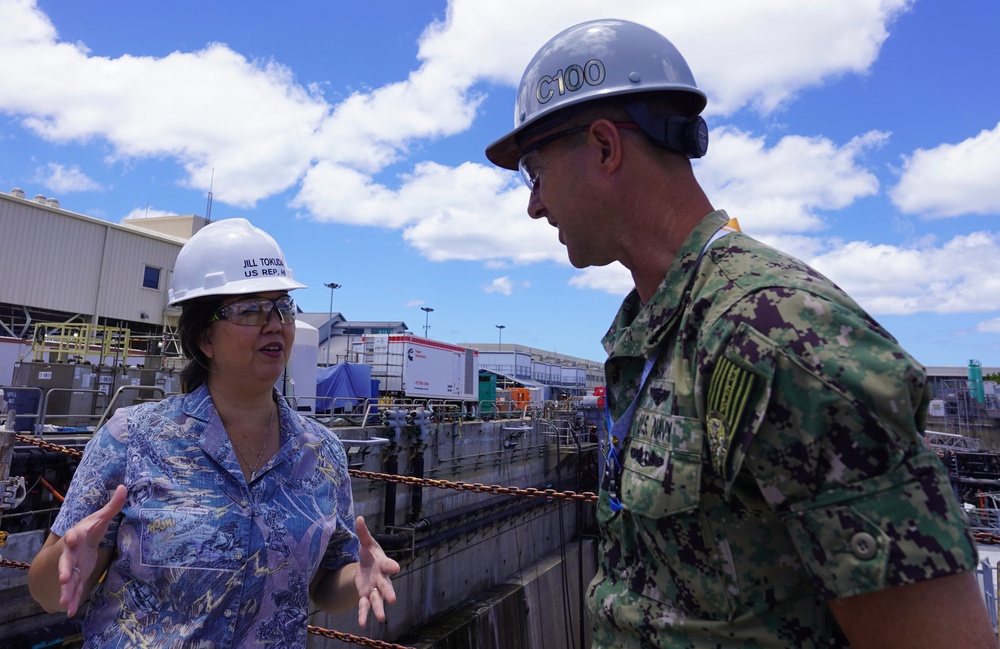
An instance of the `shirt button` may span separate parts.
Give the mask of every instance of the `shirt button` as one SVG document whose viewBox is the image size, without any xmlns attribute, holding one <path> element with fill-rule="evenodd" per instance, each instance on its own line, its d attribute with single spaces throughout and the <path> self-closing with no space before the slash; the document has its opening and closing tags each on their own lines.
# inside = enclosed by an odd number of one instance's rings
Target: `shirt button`
<svg viewBox="0 0 1000 649">
<path fill-rule="evenodd" d="M 241 551 L 237 551 L 234 556 L 237 561 L 238 561 L 242 560 L 244 556 L 242 552 Z"/>
<path fill-rule="evenodd" d="M 851 551 L 858 559 L 867 560 L 874 558 L 878 551 L 877 543 L 873 536 L 866 532 L 859 532 L 854 534 L 850 541 Z"/>
<path fill-rule="evenodd" d="M 249 503 L 248 500 L 244 499 L 242 500 L 241 501 L 241 506 L 246 507 L 250 504 Z"/>
<path fill-rule="evenodd" d="M 227 609 L 224 613 L 224 615 L 227 619 L 232 617 L 233 616 L 233 612 L 232 611 Z"/>
</svg>

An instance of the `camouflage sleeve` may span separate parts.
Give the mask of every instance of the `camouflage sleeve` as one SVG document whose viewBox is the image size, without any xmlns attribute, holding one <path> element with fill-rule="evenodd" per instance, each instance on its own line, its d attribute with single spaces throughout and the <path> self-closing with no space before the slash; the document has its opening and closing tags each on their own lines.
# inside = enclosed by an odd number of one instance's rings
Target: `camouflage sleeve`
<svg viewBox="0 0 1000 649">
<path fill-rule="evenodd" d="M 800 290 L 771 287 L 742 297 L 713 327 L 703 369 L 730 368 L 729 375 L 746 374 L 747 402 L 727 444 L 709 441 L 716 470 L 735 476 L 741 469 L 754 478 L 767 505 L 780 515 L 803 563 L 820 592 L 830 600 L 971 570 L 976 566 L 976 549 L 939 458 L 928 449 L 922 438 L 928 395 L 924 370 L 875 322 L 847 301 L 843 304 Z M 709 415 L 706 426 L 711 439 L 712 420 Z"/>
</svg>

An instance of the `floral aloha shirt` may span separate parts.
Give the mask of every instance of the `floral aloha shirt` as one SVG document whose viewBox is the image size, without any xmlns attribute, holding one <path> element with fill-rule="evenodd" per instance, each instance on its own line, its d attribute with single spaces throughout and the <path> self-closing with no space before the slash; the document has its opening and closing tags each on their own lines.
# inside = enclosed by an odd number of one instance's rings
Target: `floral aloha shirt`
<svg viewBox="0 0 1000 649">
<path fill-rule="evenodd" d="M 227 434 L 205 385 L 194 392 L 119 410 L 90 440 L 52 531 L 62 536 L 75 524 L 107 503 L 118 483 L 128 487 L 128 500 L 101 545 L 118 550 L 94 595 L 83 625 L 87 647 L 243 647 L 248 646 L 305 647 L 310 583 L 320 566 L 333 572 L 359 559 L 359 542 L 355 532 L 352 495 L 343 445 L 329 429 L 294 412 L 278 395 L 281 449 L 247 484 Z"/>
</svg>

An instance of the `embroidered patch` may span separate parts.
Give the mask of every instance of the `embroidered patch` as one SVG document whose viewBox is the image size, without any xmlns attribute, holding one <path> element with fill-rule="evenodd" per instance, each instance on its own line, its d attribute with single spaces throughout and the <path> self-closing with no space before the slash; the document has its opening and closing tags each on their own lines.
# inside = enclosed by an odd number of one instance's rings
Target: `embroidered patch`
<svg viewBox="0 0 1000 649">
<path fill-rule="evenodd" d="M 727 477 L 727 462 L 732 438 L 741 421 L 757 380 L 756 375 L 725 358 L 721 358 L 715 366 L 709 385 L 709 390 L 706 403 L 708 414 L 706 423 L 713 464 L 719 474 Z"/>
</svg>

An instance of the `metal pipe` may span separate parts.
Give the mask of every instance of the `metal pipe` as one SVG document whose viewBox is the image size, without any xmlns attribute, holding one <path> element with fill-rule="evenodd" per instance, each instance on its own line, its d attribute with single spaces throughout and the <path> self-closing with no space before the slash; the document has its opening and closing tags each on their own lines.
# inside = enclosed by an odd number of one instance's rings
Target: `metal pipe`
<svg viewBox="0 0 1000 649">
<path fill-rule="evenodd" d="M 395 527 L 396 497 L 396 482 L 386 482 L 384 498 L 384 528 L 390 528 Z M 397 475 L 399 470 L 398 463 L 398 456 L 397 452 L 391 452 L 385 461 L 386 474 Z"/>
<path fill-rule="evenodd" d="M 392 441 L 386 438 L 374 437 L 367 439 L 341 439 L 340 441 L 345 447 L 350 445 L 355 446 L 380 446 L 389 445 Z"/>
</svg>

